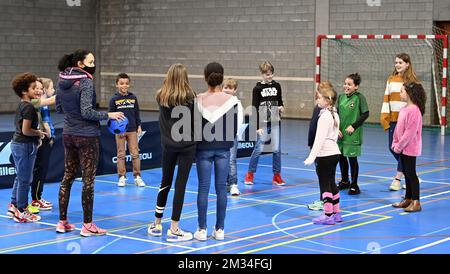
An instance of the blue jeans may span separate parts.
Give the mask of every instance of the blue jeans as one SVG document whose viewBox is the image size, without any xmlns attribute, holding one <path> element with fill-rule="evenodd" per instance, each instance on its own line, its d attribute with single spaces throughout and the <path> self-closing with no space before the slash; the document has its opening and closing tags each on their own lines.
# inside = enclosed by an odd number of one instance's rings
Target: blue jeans
<svg viewBox="0 0 450 274">
<path fill-rule="evenodd" d="M 36 157 L 37 153 L 37 145 L 31 142 L 27 143 L 13 142 L 11 144 L 11 150 L 13 157 L 16 170 L 16 177 L 14 181 L 12 192 L 11 200 L 11 204 L 12 204 L 21 210 L 25 209 L 28 205 L 28 197 L 30 189 L 31 184 L 33 179 L 33 170 Z"/>
<path fill-rule="evenodd" d="M 197 205 L 198 211 L 198 221 L 200 229 L 207 229 L 207 218 L 208 198 L 211 182 L 211 176 L 212 166 L 214 162 L 215 180 L 215 188 L 217 196 L 216 223 L 215 229 L 224 229 L 224 225 L 227 203 L 227 195 L 226 182 L 228 173 L 230 157 L 230 153 L 229 149 L 218 149 L 214 150 L 197 150 L 196 156 L 196 160 L 198 179 L 199 184 L 198 189 Z"/>
<path fill-rule="evenodd" d="M 392 149 L 393 137 L 395 129 L 395 128 L 397 124 L 396 122 L 390 122 L 389 134 L 388 138 L 390 139 L 388 141 L 389 145 L 389 149 L 392 154 L 395 158 L 398 164 L 397 167 L 397 171 L 399 172 L 403 172 L 403 169 L 402 164 L 400 160 L 400 154 L 395 153 Z"/>
<path fill-rule="evenodd" d="M 262 135 L 258 135 L 254 150 L 253 150 L 249 164 L 248 172 L 255 173 L 256 171 L 259 159 L 265 145 L 265 142 L 270 140 L 271 150 L 270 152 L 273 153 L 273 161 L 272 165 L 273 173 L 281 173 L 281 150 L 280 137 L 281 133 L 279 124 L 269 127 L 263 128 L 264 131 Z"/>
<path fill-rule="evenodd" d="M 237 185 L 237 165 L 236 161 L 237 155 L 237 151 L 238 143 L 237 138 L 235 138 L 233 147 L 231 149 L 230 147 L 230 152 L 229 171 L 227 181 L 227 185 L 229 186 L 233 185 Z"/>
</svg>

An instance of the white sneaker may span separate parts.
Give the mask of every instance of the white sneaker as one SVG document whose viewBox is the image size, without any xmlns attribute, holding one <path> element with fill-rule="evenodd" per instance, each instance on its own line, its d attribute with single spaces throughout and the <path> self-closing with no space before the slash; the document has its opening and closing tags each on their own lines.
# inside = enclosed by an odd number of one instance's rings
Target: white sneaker
<svg viewBox="0 0 450 274">
<path fill-rule="evenodd" d="M 217 240 L 224 240 L 224 230 L 222 229 L 217 229 L 219 230 L 214 229 L 212 233 L 212 237 Z"/>
<path fill-rule="evenodd" d="M 389 188 L 389 189 L 393 191 L 397 191 L 401 189 L 401 181 L 394 178 Z"/>
<path fill-rule="evenodd" d="M 230 189 L 230 193 L 232 196 L 236 196 L 240 195 L 240 192 L 236 184 L 232 184 L 234 185 L 231 185 Z"/>
<path fill-rule="evenodd" d="M 134 179 L 135 185 L 136 185 L 140 187 L 145 187 L 146 185 L 140 176 L 138 176 Z"/>
<path fill-rule="evenodd" d="M 117 185 L 117 186 L 122 187 L 124 187 L 126 184 L 126 178 L 125 176 L 121 176 L 119 179 L 119 181 Z"/>
<path fill-rule="evenodd" d="M 167 241 L 169 242 L 173 242 L 188 241 L 193 239 L 193 236 L 191 232 L 186 232 L 182 230 L 179 227 L 178 230 L 175 232 L 174 232 L 169 228 L 167 232 Z"/>
<path fill-rule="evenodd" d="M 406 184 L 402 184 L 402 188 L 405 189 L 406 189 Z M 422 181 L 420 177 L 418 177 L 419 183 L 419 185 Z"/>
<path fill-rule="evenodd" d="M 200 241 L 206 241 L 207 239 L 207 230 L 205 229 L 198 229 L 194 234 L 194 238 Z"/>
</svg>

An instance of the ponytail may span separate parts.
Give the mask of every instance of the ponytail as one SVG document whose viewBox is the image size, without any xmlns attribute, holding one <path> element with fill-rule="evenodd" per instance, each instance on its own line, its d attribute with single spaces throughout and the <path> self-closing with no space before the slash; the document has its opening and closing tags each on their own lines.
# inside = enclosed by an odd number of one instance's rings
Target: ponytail
<svg viewBox="0 0 450 274">
<path fill-rule="evenodd" d="M 78 65 L 78 61 L 83 61 L 89 53 L 93 53 L 92 52 L 87 50 L 81 49 L 78 50 L 70 54 L 65 54 L 60 60 L 58 64 L 58 67 L 59 71 L 64 71 L 66 68 L 71 67 L 77 67 Z"/>
</svg>

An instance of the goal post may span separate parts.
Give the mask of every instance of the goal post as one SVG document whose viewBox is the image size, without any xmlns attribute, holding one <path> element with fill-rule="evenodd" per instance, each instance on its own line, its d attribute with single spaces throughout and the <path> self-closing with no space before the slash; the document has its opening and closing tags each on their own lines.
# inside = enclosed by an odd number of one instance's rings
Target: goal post
<svg viewBox="0 0 450 274">
<path fill-rule="evenodd" d="M 440 126 L 442 135 L 445 135 L 447 120 L 447 97 L 448 35 L 406 34 L 384 34 L 380 35 L 370 34 L 364 35 L 354 34 L 350 35 L 341 34 L 337 35 L 318 35 L 316 43 L 316 71 L 315 76 L 316 90 L 321 80 L 330 81 L 336 87 L 342 86 L 345 76 L 351 73 L 358 72 L 362 77 L 361 90 L 367 98 L 371 113 L 378 114 L 380 111 L 387 78 L 393 72 L 395 55 L 404 52 L 410 55 L 414 70 L 427 91 L 427 110 L 424 117 L 424 125 L 433 125 Z M 371 115 L 370 122 L 378 122 L 377 115 Z M 430 109 L 437 110 L 434 112 Z"/>
</svg>

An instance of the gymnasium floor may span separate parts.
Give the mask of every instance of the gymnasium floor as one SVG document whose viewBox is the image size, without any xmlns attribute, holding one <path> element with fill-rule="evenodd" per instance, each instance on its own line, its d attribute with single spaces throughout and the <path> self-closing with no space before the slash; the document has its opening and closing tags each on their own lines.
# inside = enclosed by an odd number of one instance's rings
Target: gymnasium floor
<svg viewBox="0 0 450 274">
<path fill-rule="evenodd" d="M 56 206 L 51 212 L 41 212 L 42 219 L 39 223 L 19 224 L 7 218 L 6 211 L 11 189 L 0 190 L 0 204 L 4 205 L 0 216 L 0 253 L 25 253 L 30 254 L 67 253 L 100 254 L 109 253 L 182 254 L 209 253 L 240 254 L 285 253 L 306 254 L 415 253 L 450 254 L 450 140 L 450 136 L 441 137 L 437 131 L 427 129 L 423 133 L 423 155 L 418 158 L 418 172 L 421 179 L 421 194 L 422 212 L 408 214 L 399 209 L 391 208 L 391 203 L 401 200 L 404 191 L 390 192 L 388 188 L 395 171 L 394 159 L 387 149 L 387 135 L 378 127 L 366 127 L 363 154 L 359 161 L 361 195 L 351 196 L 341 191 L 341 204 L 344 214 L 344 222 L 333 226 L 320 226 L 312 224 L 311 219 L 321 212 L 308 210 L 305 205 L 319 198 L 318 182 L 313 167 L 304 167 L 303 162 L 307 155 L 306 140 L 308 121 L 284 120 L 282 136 L 282 174 L 288 185 L 281 187 L 271 184 L 271 167 L 272 157 L 268 155 L 261 157 L 253 186 L 244 186 L 242 180 L 246 171 L 249 159 L 238 159 L 239 187 L 243 195 L 229 198 L 225 226 L 226 237 L 224 241 L 217 241 L 210 238 L 205 242 L 194 241 L 178 243 L 168 243 L 164 237 L 154 237 L 147 235 L 147 225 L 153 219 L 161 169 L 147 170 L 142 173 L 148 187 L 140 188 L 130 184 L 123 188 L 116 187 L 116 175 L 97 176 L 95 194 L 94 221 L 100 226 L 110 230 L 110 234 L 100 237 L 81 238 L 79 234 L 82 218 L 81 197 L 81 183 L 78 179 L 73 187 L 69 209 L 69 219 L 77 225 L 78 231 L 58 235 L 54 229 L 58 219 L 57 196 L 59 184 L 45 184 L 44 198 L 53 202 Z M 194 165 L 188 183 L 181 223 L 182 229 L 194 232 L 197 227 L 197 173 Z M 209 194 L 208 236 L 215 222 L 215 194 Z M 165 232 L 169 226 L 171 207 L 170 202 L 167 206 L 163 227 Z M 168 201 L 172 201 L 172 190 Z M 338 167 L 337 180 L 340 175 Z"/>
</svg>

